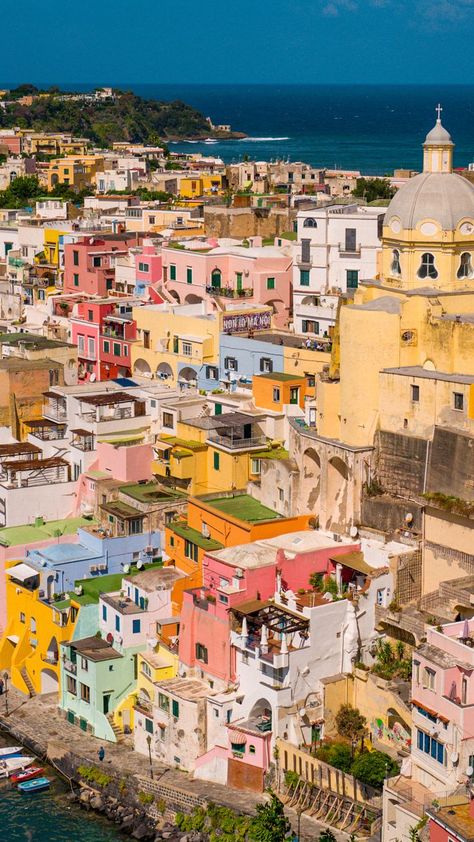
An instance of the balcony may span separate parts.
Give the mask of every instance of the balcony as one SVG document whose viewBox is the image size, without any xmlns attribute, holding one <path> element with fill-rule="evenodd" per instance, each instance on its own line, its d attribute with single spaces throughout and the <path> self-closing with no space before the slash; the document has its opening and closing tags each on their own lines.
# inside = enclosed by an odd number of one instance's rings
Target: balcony
<svg viewBox="0 0 474 842">
<path fill-rule="evenodd" d="M 208 435 L 208 442 L 212 444 L 216 444 L 224 448 L 232 450 L 246 450 L 255 448 L 259 448 L 267 444 L 267 440 L 265 436 L 254 436 L 246 438 L 233 436 L 226 436 L 215 434 Z"/>
<path fill-rule="evenodd" d="M 235 299 L 239 299 L 252 297 L 254 293 L 253 288 L 243 288 L 239 290 L 228 287 L 218 287 L 206 286 L 206 293 L 218 297 L 222 297 Z"/>
<path fill-rule="evenodd" d="M 357 243 L 352 246 L 348 243 L 339 243 L 338 248 L 340 255 L 356 257 L 360 257 L 361 253 L 361 244 Z"/>
<path fill-rule="evenodd" d="M 87 349 L 83 347 L 78 347 L 78 358 L 90 361 L 97 361 L 97 353 L 95 349 L 93 350 Z"/>
<path fill-rule="evenodd" d="M 43 407 L 43 413 L 44 417 L 50 420 L 57 422 L 63 422 L 67 421 L 67 412 L 66 407 L 59 404 L 46 403 Z"/>
</svg>

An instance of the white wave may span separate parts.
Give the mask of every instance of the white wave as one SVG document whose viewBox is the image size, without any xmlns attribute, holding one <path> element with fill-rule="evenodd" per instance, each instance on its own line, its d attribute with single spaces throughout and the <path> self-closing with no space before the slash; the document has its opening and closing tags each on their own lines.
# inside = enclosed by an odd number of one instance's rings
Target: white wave
<svg viewBox="0 0 474 842">
<path fill-rule="evenodd" d="M 239 139 L 239 142 L 266 142 L 281 141 L 285 141 L 291 139 L 288 137 L 247 137 Z"/>
</svg>

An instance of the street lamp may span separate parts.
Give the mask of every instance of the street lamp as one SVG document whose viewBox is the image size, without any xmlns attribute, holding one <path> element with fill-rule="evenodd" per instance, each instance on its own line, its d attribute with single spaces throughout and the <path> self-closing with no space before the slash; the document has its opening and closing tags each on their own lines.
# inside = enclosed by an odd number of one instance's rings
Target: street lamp
<svg viewBox="0 0 474 842">
<path fill-rule="evenodd" d="M 151 746 L 151 739 L 152 739 L 150 734 L 148 734 L 146 738 L 147 743 L 148 747 L 149 760 L 150 768 L 150 776 L 153 781 L 153 769 L 152 765 Z"/>
<path fill-rule="evenodd" d="M 5 671 L 3 675 L 5 692 L 5 711 L 7 716 L 9 715 L 8 702 L 8 681 L 9 677 L 8 672 Z"/>
</svg>

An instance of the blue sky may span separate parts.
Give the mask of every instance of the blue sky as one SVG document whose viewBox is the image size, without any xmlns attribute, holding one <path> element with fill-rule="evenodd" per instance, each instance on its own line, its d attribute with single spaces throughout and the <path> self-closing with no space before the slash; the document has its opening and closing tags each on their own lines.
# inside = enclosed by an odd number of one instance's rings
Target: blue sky
<svg viewBox="0 0 474 842">
<path fill-rule="evenodd" d="M 67 0 L 62 4 L 48 0 L 18 0 L 2 10 L 2 49 L 0 53 L 0 84 L 22 81 L 58 83 L 250 83 L 254 82 L 323 83 L 472 83 L 474 73 L 474 53 L 471 36 L 474 19 L 474 0 L 283 0 L 89 0 Z"/>
</svg>

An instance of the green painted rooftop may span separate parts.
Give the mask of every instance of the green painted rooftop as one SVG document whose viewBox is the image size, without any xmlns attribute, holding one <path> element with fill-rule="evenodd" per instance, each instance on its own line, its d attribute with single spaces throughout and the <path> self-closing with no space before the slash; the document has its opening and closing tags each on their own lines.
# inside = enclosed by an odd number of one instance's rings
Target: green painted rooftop
<svg viewBox="0 0 474 842">
<path fill-rule="evenodd" d="M 257 452 L 251 454 L 252 459 L 289 459 L 289 451 L 282 447 L 274 447 L 267 450 Z"/>
<path fill-rule="evenodd" d="M 209 538 L 205 538 L 199 531 L 192 528 L 185 522 L 175 522 L 169 526 L 177 535 L 195 544 L 205 550 L 214 550 L 223 549 L 224 545 L 216 540 Z"/>
<path fill-rule="evenodd" d="M 166 490 L 162 488 L 155 482 L 146 482 L 148 483 L 127 484 L 120 487 L 118 491 L 140 502 L 148 504 L 171 502 L 175 500 L 184 498 L 186 496 L 179 491 L 171 490 Z"/>
<path fill-rule="evenodd" d="M 206 499 L 204 502 L 208 505 L 220 511 L 237 519 L 250 523 L 255 523 L 268 520 L 277 519 L 281 517 L 278 513 L 260 503 L 259 501 L 247 494 L 243 494 L 230 497 L 219 497 L 212 499 Z"/>
<path fill-rule="evenodd" d="M 187 448 L 191 450 L 205 450 L 208 446 L 205 444 L 195 440 L 188 440 L 173 436 L 163 435 L 163 433 L 160 437 L 160 441 L 168 445 L 169 443 L 170 447 L 176 445 Z"/>
<path fill-rule="evenodd" d="M 271 373 L 267 373 L 256 375 L 256 379 L 266 379 L 278 381 L 282 382 L 293 381 L 297 380 L 300 381 L 306 379 L 301 375 L 293 375 L 285 373 L 279 372 L 273 372 Z"/>
<path fill-rule="evenodd" d="M 13 546 L 33 543 L 48 540 L 59 536 L 75 534 L 78 528 L 94 525 L 95 521 L 89 518 L 79 517 L 46 522 L 40 525 L 29 524 L 12 527 L 7 527 L 0 529 L 0 545 L 7 546 Z"/>
<path fill-rule="evenodd" d="M 99 594 L 120 591 L 124 575 L 133 576 L 146 570 L 157 568 L 161 568 L 163 564 L 161 560 L 154 563 L 144 565 L 139 569 L 133 566 L 127 575 L 123 572 L 96 577 L 89 579 L 83 579 L 75 581 L 75 586 L 82 586 L 83 592 L 81 596 L 73 595 L 73 600 L 81 605 L 85 605 L 99 602 Z"/>
</svg>

